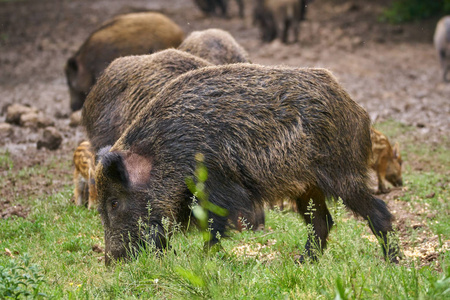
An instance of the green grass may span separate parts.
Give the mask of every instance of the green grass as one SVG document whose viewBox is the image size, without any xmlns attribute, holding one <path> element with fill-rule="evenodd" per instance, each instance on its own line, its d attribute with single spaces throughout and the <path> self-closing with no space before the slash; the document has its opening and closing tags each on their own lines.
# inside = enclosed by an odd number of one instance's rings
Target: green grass
<svg viewBox="0 0 450 300">
<path fill-rule="evenodd" d="M 93 244 L 102 244 L 102 228 L 97 213 L 81 207 L 75 207 L 68 201 L 69 191 L 63 192 L 33 205 L 34 209 L 28 219 L 15 219 L 1 220 L 0 227 L 1 246 L 8 249 L 18 257 L 29 257 L 43 279 L 38 292 L 55 298 L 90 299 L 122 298 L 129 299 L 139 298 L 208 299 L 280 299 L 284 298 L 301 299 L 335 298 L 338 288 L 347 299 L 409 299 L 433 297 L 445 300 L 443 293 L 448 287 L 450 258 L 448 254 L 441 258 L 440 264 L 448 270 L 441 273 L 429 267 L 417 268 L 414 260 L 395 265 L 384 262 L 379 245 L 372 239 L 366 224 L 348 215 L 340 205 L 333 205 L 333 212 L 337 225 L 331 233 L 328 249 L 317 263 L 297 264 L 293 255 L 300 254 L 307 235 L 307 229 L 293 212 L 267 211 L 267 231 L 254 233 L 250 231 L 232 232 L 230 237 L 222 240 L 223 249 L 212 255 L 205 254 L 202 249 L 202 236 L 198 230 L 175 233 L 171 242 L 172 250 L 158 258 L 151 252 L 144 252 L 134 261 L 107 269 L 98 259 L 101 255 L 90 250 Z M 17 260 L 3 255 L 0 259 L 0 265 L 18 265 Z M 244 246 L 248 248 L 245 256 Z"/>
<path fill-rule="evenodd" d="M 392 23 L 402 23 L 412 21 L 418 21 L 434 16 L 441 16 L 450 13 L 450 0 L 434 0 L 430 1 L 416 0 L 395 0 L 386 8 L 380 17 L 381 21 L 386 21 Z"/>
<path fill-rule="evenodd" d="M 27 218 L 0 219 L 0 253 L 5 253 L 7 248 L 14 257 L 0 254 L 0 299 L 6 298 L 8 291 L 14 290 L 20 297 L 62 299 L 429 299 L 450 299 L 450 251 L 442 251 L 436 260 L 426 265 L 418 258 L 406 257 L 396 266 L 383 261 L 381 248 L 365 223 L 351 215 L 338 203 L 329 205 L 337 226 L 330 233 L 328 247 L 318 262 L 310 262 L 300 265 L 296 262 L 296 256 L 301 254 L 307 235 L 307 228 L 295 213 L 269 210 L 266 216 L 266 229 L 261 232 L 230 232 L 230 236 L 220 242 L 224 248 L 213 254 L 204 254 L 202 234 L 195 227 L 187 232 L 176 231 L 171 240 L 171 250 L 158 257 L 152 251 L 143 251 L 136 260 L 107 268 L 101 260 L 102 255 L 91 250 L 94 244 L 104 247 L 102 226 L 97 211 L 75 206 L 71 203 L 72 189 L 69 181 L 66 187 L 52 195 L 37 199 L 25 199 L 32 210 Z M 404 178 L 407 188 L 397 201 L 416 209 L 425 209 L 414 221 L 424 222 L 430 237 L 437 236 L 441 247 L 450 239 L 449 201 L 449 164 L 437 170 L 418 171 L 411 167 L 406 169 Z M 426 149 L 426 145 L 408 144 L 416 129 L 390 121 L 376 126 L 394 140 L 400 140 L 404 146 L 402 151 L 407 159 L 421 155 Z M 8 154 L 4 153 L 0 155 L 0 167 L 20 182 L 27 182 L 26 175 L 33 176 L 50 171 L 48 166 L 38 166 L 13 171 L 13 163 Z M 440 165 L 448 161 L 448 149 L 445 143 L 429 152 L 431 156 L 422 159 L 433 160 Z M 406 244 L 421 246 L 417 238 L 424 235 L 412 227 L 406 234 Z M 50 162 L 52 166 L 70 169 L 67 163 Z"/>
</svg>

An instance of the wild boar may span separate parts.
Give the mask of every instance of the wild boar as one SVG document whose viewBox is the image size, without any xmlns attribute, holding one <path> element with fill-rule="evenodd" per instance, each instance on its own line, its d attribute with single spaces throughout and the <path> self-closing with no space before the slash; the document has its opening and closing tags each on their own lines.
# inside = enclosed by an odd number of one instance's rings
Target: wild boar
<svg viewBox="0 0 450 300">
<path fill-rule="evenodd" d="M 434 36 L 434 44 L 440 61 L 443 74 L 443 80 L 447 82 L 450 81 L 450 79 L 446 77 L 450 69 L 450 16 L 445 16 L 438 22 L 436 28 Z"/>
<path fill-rule="evenodd" d="M 394 187 L 403 186 L 402 175 L 402 160 L 398 142 L 392 147 L 388 139 L 384 134 L 377 130 L 372 128 L 371 130 L 372 152 L 371 168 L 376 171 L 378 182 L 378 193 L 387 193 L 390 191 L 386 186 L 386 181 L 390 182 Z"/>
<path fill-rule="evenodd" d="M 65 71 L 70 94 L 70 106 L 73 111 L 81 109 L 86 97 L 92 86 L 103 71 L 114 59 L 122 56 L 144 54 L 151 53 L 168 48 L 175 48 L 180 45 L 184 37 L 183 32 L 179 26 L 162 14 L 153 12 L 127 14 L 118 16 L 104 23 L 101 27 L 91 34 L 75 54 L 67 60 Z"/>
<path fill-rule="evenodd" d="M 97 202 L 97 195 L 94 176 L 95 174 L 95 155 L 92 151 L 90 141 L 84 141 L 75 149 L 73 157 L 74 166 L 75 166 L 73 178 L 74 182 L 74 197 L 76 205 L 83 205 L 87 203 L 89 209 L 93 208 Z"/>
<path fill-rule="evenodd" d="M 116 59 L 104 72 L 87 98 L 82 111 L 82 124 L 85 128 L 94 152 L 98 152 L 103 147 L 114 144 L 126 129 L 144 108 L 160 91 L 167 83 L 180 75 L 192 70 L 213 65 L 203 59 L 182 51 L 173 49 L 168 49 L 150 55 L 130 56 Z"/>
<path fill-rule="evenodd" d="M 305 247 L 305 255 L 316 260 L 315 244 L 321 250 L 325 248 L 328 234 L 334 223 L 325 203 L 326 198 L 341 199 L 349 209 L 367 220 L 374 234 L 383 240 L 382 248 L 386 258 L 395 262 L 398 248 L 395 244 L 388 242 L 388 233 L 392 232 L 392 216 L 384 202 L 372 195 L 368 183 L 369 162 L 371 153 L 370 119 L 366 111 L 349 97 L 328 70 L 322 69 L 305 69 L 281 67 L 270 67 L 248 64 L 234 64 L 202 68 L 182 75 L 165 86 L 112 147 L 103 148 L 98 155 L 100 160 L 96 168 L 96 180 L 100 205 L 98 209 L 104 225 L 107 265 L 113 259 L 127 258 L 141 246 L 150 243 L 160 250 L 168 244 L 162 219 L 183 224 L 189 220 L 192 195 L 186 184 L 186 179 L 195 175 L 196 155 L 201 152 L 208 174 L 205 190 L 210 202 L 228 212 L 228 216 L 209 211 L 210 239 L 205 245 L 206 249 L 214 245 L 225 235 L 229 218 L 234 219 L 242 213 L 249 214 L 264 203 L 270 203 L 281 198 L 289 198 L 296 203 L 300 214 L 313 228 Z"/>
</svg>

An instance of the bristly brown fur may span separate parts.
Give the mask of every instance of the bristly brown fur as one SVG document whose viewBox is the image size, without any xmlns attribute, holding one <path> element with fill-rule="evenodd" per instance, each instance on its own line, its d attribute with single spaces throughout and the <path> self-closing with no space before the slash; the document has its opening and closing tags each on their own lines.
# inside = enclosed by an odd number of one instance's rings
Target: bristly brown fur
<svg viewBox="0 0 450 300">
<path fill-rule="evenodd" d="M 300 214 L 314 229 L 306 244 L 306 254 L 314 259 L 316 255 L 312 245 L 318 245 L 320 249 L 325 248 L 328 234 L 333 222 L 325 203 L 326 198 L 342 199 L 347 207 L 367 220 L 375 235 L 381 237 L 385 243 L 382 248 L 387 258 L 396 262 L 397 246 L 387 244 L 387 234 L 392 231 L 392 217 L 384 202 L 372 195 L 368 185 L 369 160 L 371 155 L 370 120 L 366 111 L 349 97 L 329 71 L 322 69 L 307 69 L 240 64 L 208 67 L 189 72 L 168 83 L 108 152 L 104 153 L 98 166 L 96 175 L 100 202 L 99 210 L 104 222 L 107 259 L 124 257 L 128 246 L 134 247 L 145 239 L 139 231 L 139 218 L 155 229 L 149 239 L 159 247 L 163 247 L 164 229 L 161 224 L 163 218 L 182 223 L 189 216 L 190 194 L 185 182 L 186 178 L 194 176 L 196 153 L 202 153 L 208 173 L 205 188 L 211 202 L 228 210 L 228 217 L 210 213 L 212 244 L 219 242 L 217 235 L 224 236 L 228 218 L 253 210 L 259 205 L 286 197 L 296 202 Z M 110 165 L 125 165 L 130 152 L 147 159 L 151 170 L 137 185 L 121 180 L 127 176 L 109 176 L 103 170 L 103 160 Z M 314 204 L 312 215 L 307 212 L 310 199 Z M 117 169 L 116 173 L 128 174 L 130 170 Z M 152 210 L 148 216 L 148 206 Z"/>
<path fill-rule="evenodd" d="M 95 152 L 101 148 L 109 145 L 113 145 L 125 130 L 137 117 L 147 104 L 151 102 L 161 89 L 169 82 L 180 75 L 192 70 L 211 65 L 209 62 L 183 51 L 172 49 L 168 49 L 150 55 L 130 56 L 116 59 L 104 72 L 88 97 L 82 111 L 82 123 L 86 130 L 89 139 Z"/>
<path fill-rule="evenodd" d="M 192 54 L 202 58 L 216 65 L 235 63 L 250 62 L 249 55 L 245 49 L 233 38 L 231 34 L 226 31 L 219 29 L 213 29 L 215 28 L 201 31 L 195 31 L 188 35 L 178 48 L 178 49 Z"/>
</svg>

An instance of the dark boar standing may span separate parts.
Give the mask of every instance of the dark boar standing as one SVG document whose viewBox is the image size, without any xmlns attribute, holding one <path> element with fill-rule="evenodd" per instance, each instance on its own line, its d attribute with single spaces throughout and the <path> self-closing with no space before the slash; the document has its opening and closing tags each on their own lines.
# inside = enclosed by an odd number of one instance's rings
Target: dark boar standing
<svg viewBox="0 0 450 300">
<path fill-rule="evenodd" d="M 434 36 L 434 44 L 440 61 L 443 74 L 443 80 L 447 82 L 450 81 L 447 75 L 450 70 L 450 16 L 446 16 L 441 19 L 437 24 Z"/>
<path fill-rule="evenodd" d="M 228 32 L 220 29 L 209 29 L 201 31 L 195 31 L 189 34 L 181 44 L 178 49 L 192 54 L 202 58 L 216 65 L 244 62 L 250 62 L 249 55 L 245 49 L 240 45 L 237 42 Z"/>
<path fill-rule="evenodd" d="M 292 28 L 294 42 L 298 41 L 300 22 L 304 20 L 308 3 L 308 0 L 255 0 L 254 3 L 255 3 L 253 13 L 253 22 L 260 28 L 261 38 L 264 42 L 270 42 L 279 37 L 283 43 L 288 43 L 289 39 L 289 34 Z"/>
<path fill-rule="evenodd" d="M 144 13 L 135 13 L 118 16 L 105 23 L 93 33 L 88 38 L 74 55 L 68 59 L 65 68 L 66 75 L 70 93 L 70 105 L 72 110 L 78 110 L 82 107 L 86 97 L 92 86 L 103 71 L 114 59 L 122 56 L 144 54 L 152 53 L 164 49 L 174 47 L 178 47 L 182 41 L 184 36 L 182 31 L 178 25 L 162 14 L 150 12 Z"/>
<path fill-rule="evenodd" d="M 369 116 L 366 111 L 351 99 L 327 70 L 261 66 L 249 64 L 235 64 L 204 68 L 186 73 L 167 85 L 127 130 L 112 148 L 102 150 L 96 173 L 100 205 L 99 210 L 105 229 L 106 261 L 127 257 L 132 250 L 149 240 L 159 248 L 166 246 L 162 218 L 183 223 L 189 218 L 191 195 L 185 183 L 187 177 L 193 177 L 196 165 L 195 155 L 202 152 L 208 173 L 205 188 L 211 202 L 226 209 L 231 217 L 253 210 L 258 205 L 288 198 L 296 202 L 300 214 L 314 229 L 306 244 L 306 254 L 314 259 L 313 244 L 325 249 L 328 234 L 333 222 L 324 199 L 341 197 L 345 205 L 354 212 L 368 220 L 373 233 L 387 242 L 387 234 L 392 231 L 391 222 L 392 217 L 385 203 L 372 195 L 367 184 L 371 148 Z M 217 235 L 224 236 L 228 218 L 210 212 L 211 226 L 211 241 L 205 247 L 218 243 Z M 388 258 L 395 262 L 397 247 L 385 243 L 382 249 Z M 315 206 L 311 217 L 307 209 L 311 198 Z M 149 226 L 150 231 L 140 230 L 139 219 Z"/>
<path fill-rule="evenodd" d="M 227 17 L 228 13 L 228 0 L 193 0 L 202 12 L 208 15 L 216 15 L 220 16 Z M 244 18 L 244 5 L 243 0 L 236 0 L 239 10 L 239 14 L 240 18 Z"/>
<path fill-rule="evenodd" d="M 174 49 L 168 49 L 149 55 L 129 56 L 116 59 L 106 69 L 88 96 L 82 110 L 82 123 L 86 130 L 87 135 L 95 152 L 108 145 L 113 145 L 127 128 L 144 108 L 167 83 L 180 75 L 192 70 L 212 65 L 210 63 L 196 56 Z"/>
<path fill-rule="evenodd" d="M 131 56 L 119 58 L 113 61 L 104 72 L 87 98 L 82 110 L 82 122 L 94 151 L 98 151 L 103 147 L 114 144 L 126 129 L 138 115 L 153 99 L 166 84 L 178 76 L 192 70 L 212 65 L 210 63 L 198 57 L 182 51 L 173 49 L 168 49 L 149 55 Z M 242 215 L 252 227 L 255 230 L 264 226 L 265 219 L 263 206 L 256 208 L 256 214 Z M 230 219 L 235 228 L 239 228 L 239 218 Z M 208 52 L 201 47 L 194 49 L 204 54 Z M 211 53 L 223 53 L 219 49 Z M 216 55 L 217 60 L 221 59 Z"/>
</svg>

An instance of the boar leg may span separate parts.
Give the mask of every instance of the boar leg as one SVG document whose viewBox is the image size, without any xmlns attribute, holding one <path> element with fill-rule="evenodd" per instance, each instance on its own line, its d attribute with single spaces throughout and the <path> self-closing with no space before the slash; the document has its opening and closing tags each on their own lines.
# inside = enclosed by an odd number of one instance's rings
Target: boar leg
<svg viewBox="0 0 450 300">
<path fill-rule="evenodd" d="M 301 196 L 296 200 L 299 213 L 301 214 L 307 224 L 311 224 L 313 228 L 313 232 L 309 234 L 305 247 L 305 254 L 314 260 L 317 260 L 317 247 L 320 253 L 326 246 L 328 233 L 333 225 L 333 221 L 325 202 L 325 197 L 321 190 L 314 188 Z M 310 199 L 313 203 L 312 209 L 308 209 Z M 305 260 L 304 256 L 302 255 L 298 261 L 302 262 Z"/>
<path fill-rule="evenodd" d="M 75 205 L 79 206 L 83 205 L 86 201 L 85 201 L 88 197 L 87 195 L 88 191 L 88 187 L 84 179 L 76 169 L 74 172 L 74 186 L 75 184 L 74 193 L 74 199 Z"/>
<path fill-rule="evenodd" d="M 388 233 L 393 231 L 392 226 L 392 216 L 387 207 L 386 203 L 382 200 L 373 196 L 368 193 L 364 193 L 367 195 L 359 195 L 359 197 L 353 197 L 351 201 L 343 199 L 345 205 L 349 207 L 354 212 L 358 214 L 367 220 L 372 231 L 375 236 L 381 239 L 381 246 L 386 260 L 396 263 L 398 262 L 397 257 L 399 253 L 398 245 L 393 242 L 389 242 L 388 237 Z"/>
<path fill-rule="evenodd" d="M 391 190 L 387 188 L 385 183 L 386 179 L 386 173 L 388 161 L 387 163 L 385 156 L 383 155 L 384 158 L 380 159 L 380 161 L 378 164 L 377 174 L 378 184 L 378 189 L 377 193 L 381 194 L 384 193 L 389 193 L 390 191 Z"/>
<path fill-rule="evenodd" d="M 215 209 L 209 209 L 209 220 L 213 222 L 209 222 L 211 237 L 210 241 L 204 245 L 208 249 L 220 242 L 220 238 L 226 237 L 225 233 L 228 223 L 228 219 L 237 219 L 240 214 L 247 219 L 254 218 L 255 210 L 257 209 L 255 205 L 251 200 L 249 192 L 238 184 L 222 179 L 214 180 L 214 175 L 211 174 L 207 182 L 207 189 L 209 193 L 209 201 L 222 209 L 223 214 L 219 215 L 213 211 Z"/>
<path fill-rule="evenodd" d="M 281 38 L 283 43 L 286 44 L 288 44 L 289 34 L 289 29 L 291 26 L 291 21 L 286 19 L 287 20 L 284 20 L 282 36 Z"/>
</svg>

